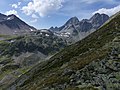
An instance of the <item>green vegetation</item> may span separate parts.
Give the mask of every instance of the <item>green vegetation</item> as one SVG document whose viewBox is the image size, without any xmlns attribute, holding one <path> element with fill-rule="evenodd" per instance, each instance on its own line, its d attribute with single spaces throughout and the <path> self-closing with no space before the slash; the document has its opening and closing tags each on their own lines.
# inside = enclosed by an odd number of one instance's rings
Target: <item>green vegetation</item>
<svg viewBox="0 0 120 90">
<path fill-rule="evenodd" d="M 28 52 L 39 51 L 46 55 L 47 55 L 57 52 L 55 51 L 59 51 L 62 48 L 66 46 L 65 40 L 64 42 L 63 40 L 58 38 L 59 37 L 52 36 L 48 37 L 37 35 L 32 34 L 34 35 L 29 35 L 14 37 L 12 37 L 3 41 L 4 40 L 0 41 L 0 50 L 2 53 L 2 55 L 11 55 L 9 56 L 15 55 L 19 55 L 23 52 Z"/>
<path fill-rule="evenodd" d="M 21 77 L 21 75 L 25 73 L 31 69 L 34 65 L 40 61 L 42 61 L 45 57 L 53 54 L 57 52 L 66 46 L 67 44 L 64 40 L 55 36 L 50 34 L 49 37 L 46 37 L 44 33 L 43 34 L 37 33 L 40 31 L 35 31 L 37 32 L 31 32 L 31 34 L 29 34 L 21 36 L 14 36 L 0 35 L 1 40 L 0 41 L 0 80 L 1 80 L 7 77 L 5 76 L 10 76 L 14 77 L 13 80 L 11 79 L 10 83 L 14 81 L 15 78 Z M 0 83 L 0 87 L 1 89 L 1 84 Z M 5 87 L 7 84 L 6 82 Z M 4 85 L 2 86 L 3 88 L 4 86 Z M 9 82 L 8 83 L 9 85 Z"/>
<path fill-rule="evenodd" d="M 81 86 L 77 87 L 70 87 L 65 90 L 101 90 L 98 88 L 96 88 L 92 86 Z"/>
<path fill-rule="evenodd" d="M 74 82 L 77 82 L 73 79 L 71 79 L 72 75 L 74 75 L 80 70 L 84 78 L 88 80 L 91 79 L 89 74 L 87 74 L 86 69 L 82 71 L 83 68 L 87 66 L 88 66 L 88 68 L 92 68 L 92 64 L 90 67 L 87 65 L 93 62 L 97 65 L 102 64 L 100 61 L 101 61 L 108 58 L 109 55 L 115 48 L 114 42 L 116 41 L 115 38 L 119 36 L 120 30 L 120 13 L 108 22 L 102 27 L 100 28 L 95 32 L 90 35 L 84 39 L 74 44 L 69 46 L 62 50 L 54 56 L 47 61 L 40 63 L 24 74 L 16 80 L 16 82 L 11 84 L 12 87 L 13 85 L 19 90 L 27 89 L 32 90 L 43 90 L 44 88 L 48 88 L 46 89 L 49 90 L 53 88 L 56 90 L 61 86 L 61 87 L 66 89 L 68 90 L 98 90 L 97 88 L 91 87 L 81 87 L 83 88 L 76 87 L 82 84 L 74 84 Z M 112 72 L 117 70 L 116 68 L 112 67 L 112 64 L 109 68 L 109 64 L 110 63 L 106 63 L 105 67 L 109 69 L 109 73 L 108 71 L 101 70 L 106 74 L 104 75 L 110 74 L 111 70 Z M 90 70 L 93 71 L 99 72 L 99 65 L 98 68 L 96 68 L 94 69 L 98 69 L 98 71 L 93 69 Z M 19 86 L 19 82 L 22 78 L 24 83 L 21 83 Z M 28 79 L 23 78 L 28 75 Z M 63 87 L 66 85 L 67 87 Z M 109 44 L 112 43 L 113 45 Z M 107 76 L 104 76 L 104 77 L 105 78 Z M 118 39 L 117 42 L 119 42 Z M 114 57 L 114 56 L 115 55 L 111 56 Z M 119 78 L 118 75 L 117 78 Z"/>
<path fill-rule="evenodd" d="M 9 70 L 7 71 L 5 71 L 0 74 L 0 80 L 3 79 L 4 76 L 8 75 L 11 71 Z"/>
</svg>

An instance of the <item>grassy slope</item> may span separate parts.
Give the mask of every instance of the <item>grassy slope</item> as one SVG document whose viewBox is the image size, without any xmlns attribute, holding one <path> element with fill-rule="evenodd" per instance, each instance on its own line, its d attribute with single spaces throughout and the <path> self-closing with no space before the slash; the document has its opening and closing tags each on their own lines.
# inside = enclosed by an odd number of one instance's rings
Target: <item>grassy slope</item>
<svg viewBox="0 0 120 90">
<path fill-rule="evenodd" d="M 17 72 L 16 71 L 22 74 L 27 71 L 29 66 L 24 65 L 19 67 L 15 67 L 14 63 L 15 64 L 16 64 L 13 58 L 13 56 L 18 56 L 22 54 L 23 53 L 29 52 L 31 53 L 36 51 L 40 51 L 42 53 L 47 55 L 51 55 L 55 53 L 61 49 L 66 46 L 66 44 L 63 40 L 58 38 L 58 37 L 51 35 L 50 37 L 46 37 L 43 33 L 42 35 L 38 34 L 37 35 L 35 34 L 34 33 L 38 33 L 36 32 L 32 33 L 30 34 L 32 35 L 27 34 L 29 35 L 19 36 L 14 36 L 0 35 L 0 38 L 5 38 L 0 40 L 0 66 L 1 64 L 0 69 L 0 82 L 6 75 L 10 75 L 13 71 Z M 30 57 L 27 57 L 26 62 L 22 62 L 24 63 L 28 62 L 27 63 L 31 62 L 32 58 L 34 58 L 36 58 L 36 60 L 34 59 L 34 61 L 33 66 L 38 60 L 39 62 L 40 58 L 37 58 L 33 56 Z M 0 89 L 1 87 L 1 82 L 0 84 Z M 43 55 L 39 56 L 42 57 L 42 56 Z M 32 67 L 31 65 L 30 68 Z M 39 30 L 38 32 L 39 33 Z M 7 86 L 7 83 L 6 84 Z"/>
<path fill-rule="evenodd" d="M 60 84 L 64 84 L 65 82 L 69 83 L 69 75 L 62 76 L 63 73 L 65 69 L 71 69 L 75 71 L 82 68 L 86 65 L 93 61 L 100 59 L 105 58 L 109 52 L 110 52 L 111 48 L 103 48 L 105 44 L 109 43 L 109 42 L 113 41 L 113 40 L 120 31 L 120 15 L 119 13 L 116 17 L 102 27 L 98 30 L 90 35 L 86 38 L 66 48 L 54 56 L 49 60 L 46 62 L 41 63 L 39 64 L 28 72 L 16 80 L 17 81 L 10 86 L 14 86 L 16 82 L 17 88 L 17 89 L 32 90 L 43 90 L 44 86 L 45 87 L 51 86 L 55 84 L 57 85 Z M 18 85 L 21 79 L 25 83 Z M 30 77 L 28 79 L 24 79 L 26 75 Z M 68 90 L 70 90 L 69 88 Z M 73 88 L 72 90 L 74 90 Z M 77 90 L 76 88 L 75 90 Z"/>
</svg>

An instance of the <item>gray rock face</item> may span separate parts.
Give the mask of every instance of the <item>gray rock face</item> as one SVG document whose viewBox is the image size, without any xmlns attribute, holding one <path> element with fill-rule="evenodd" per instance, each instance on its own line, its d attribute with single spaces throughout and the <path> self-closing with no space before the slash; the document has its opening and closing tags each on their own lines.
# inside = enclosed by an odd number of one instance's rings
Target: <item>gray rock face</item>
<svg viewBox="0 0 120 90">
<path fill-rule="evenodd" d="M 65 29 L 69 29 L 67 28 L 72 26 L 75 27 L 76 30 L 77 30 L 76 28 L 79 26 L 78 30 L 81 31 L 82 32 L 86 32 L 94 28 L 95 29 L 99 28 L 100 26 L 106 22 L 109 18 L 109 16 L 105 14 L 101 14 L 97 13 L 94 15 L 89 19 L 84 19 L 80 21 L 79 20 L 77 17 L 73 17 L 68 20 L 63 26 L 59 27 L 54 27 L 56 28 L 52 27 L 49 29 L 52 31 L 62 31 L 63 33 L 64 30 L 68 31 Z"/>
<path fill-rule="evenodd" d="M 73 17 L 67 21 L 64 26 L 75 25 L 76 25 L 80 22 L 78 18 L 77 17 Z"/>
<path fill-rule="evenodd" d="M 103 24 L 109 19 L 109 16 L 105 14 L 102 14 L 96 13 L 94 16 L 89 19 L 89 20 L 92 24 L 93 27 L 97 29 L 98 28 Z"/>
<path fill-rule="evenodd" d="M 16 16 L 12 14 L 13 15 L 9 15 L 7 16 L 3 14 L 0 14 L 0 34 L 11 34 L 9 35 L 14 34 L 20 34 L 27 33 L 31 31 L 35 31 L 36 29 L 34 27 L 30 26 Z"/>
<path fill-rule="evenodd" d="M 53 85 L 53 87 L 52 86 L 45 90 L 50 90 L 50 89 L 54 87 L 55 90 L 65 90 L 67 86 L 68 88 L 69 86 L 73 87 L 77 87 L 81 90 L 119 90 L 120 86 L 120 62 L 119 57 L 120 51 L 120 47 L 118 42 L 116 43 L 117 42 L 112 42 L 112 44 L 111 43 L 110 48 L 113 43 L 115 45 L 117 46 L 113 46 L 111 52 L 110 51 L 109 55 L 102 59 L 100 59 L 96 61 L 94 61 L 90 63 L 83 68 L 79 70 L 65 69 L 64 70 L 62 74 L 60 75 L 63 76 L 69 76 L 69 80 L 70 79 L 68 83 L 66 82 L 63 84 Z M 92 87 L 97 89 L 85 89 L 85 87 Z"/>
<path fill-rule="evenodd" d="M 5 20 L 7 16 L 3 14 L 0 13 L 0 22 Z"/>
<path fill-rule="evenodd" d="M 54 32 L 58 31 L 63 32 L 67 31 L 67 29 L 72 28 L 78 24 L 80 22 L 78 18 L 77 17 L 73 17 L 69 19 L 63 26 L 59 27 L 54 27 L 56 28 L 52 27 L 49 29 L 49 30 L 53 32 Z"/>
<path fill-rule="evenodd" d="M 89 35 L 89 34 L 93 32 L 106 22 L 109 18 L 109 17 L 108 15 L 96 13 L 97 14 L 93 15 L 90 19 L 84 19 L 80 21 L 79 20 L 77 17 L 73 17 L 66 22 L 63 26 L 59 27 L 52 27 L 48 30 L 50 30 L 56 34 L 56 35 L 61 36 L 66 39 L 69 41 L 67 42 L 71 42 L 75 41 L 75 42 L 84 38 Z"/>
<path fill-rule="evenodd" d="M 83 20 L 79 23 L 80 27 L 80 32 L 86 32 L 92 29 L 93 27 L 91 23 L 87 20 Z"/>
<path fill-rule="evenodd" d="M 65 84 L 61 85 L 61 87 L 63 90 L 65 89 L 64 87 L 71 86 L 75 86 L 80 88 L 84 87 L 88 87 L 89 85 L 94 87 L 98 89 L 95 90 L 119 90 L 120 86 L 120 62 L 119 58 L 120 52 L 120 46 L 119 44 L 120 42 L 117 42 L 113 40 L 114 41 L 110 44 L 107 44 L 107 45 L 106 49 L 107 48 L 110 46 L 112 49 L 110 53 L 109 51 L 108 57 L 107 55 L 104 59 L 100 59 L 96 61 L 94 61 L 90 63 L 83 68 L 79 70 L 74 71 L 74 70 L 67 69 L 66 68 L 62 74 L 63 75 L 69 75 L 70 80 L 69 84 L 64 85 L 66 86 L 63 85 Z M 60 87 L 59 86 L 55 86 L 55 88 L 56 90 L 56 87 Z M 89 89 L 84 89 L 87 90 Z M 60 90 L 59 88 L 58 90 Z"/>
</svg>

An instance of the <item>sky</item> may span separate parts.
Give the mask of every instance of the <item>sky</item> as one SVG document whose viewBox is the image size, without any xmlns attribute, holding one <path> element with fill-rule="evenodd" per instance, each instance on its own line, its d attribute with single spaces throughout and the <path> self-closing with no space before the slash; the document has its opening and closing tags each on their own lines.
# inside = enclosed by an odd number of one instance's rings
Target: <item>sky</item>
<svg viewBox="0 0 120 90">
<path fill-rule="evenodd" d="M 75 16 L 79 18 L 79 20 L 86 19 L 90 18 L 90 17 L 96 13 L 98 13 L 102 14 L 102 13 L 106 14 L 110 16 L 114 14 L 119 11 L 120 11 L 120 0 L 0 0 L 0 13 L 7 14 L 5 15 L 13 14 L 17 15 L 17 16 L 30 25 L 31 25 L 38 29 L 46 29 L 51 27 L 51 26 L 55 27 L 56 26 L 61 26 L 70 18 Z"/>
</svg>

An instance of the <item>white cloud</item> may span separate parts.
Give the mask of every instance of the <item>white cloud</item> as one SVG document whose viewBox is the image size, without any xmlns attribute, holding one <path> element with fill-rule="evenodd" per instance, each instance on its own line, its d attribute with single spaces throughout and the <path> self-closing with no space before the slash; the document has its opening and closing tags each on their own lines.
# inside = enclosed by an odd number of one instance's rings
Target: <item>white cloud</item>
<svg viewBox="0 0 120 90">
<path fill-rule="evenodd" d="M 35 19 L 39 18 L 37 15 L 33 14 L 32 13 L 32 18 L 36 18 Z"/>
<path fill-rule="evenodd" d="M 18 5 L 16 4 L 12 4 L 13 9 L 14 8 L 18 8 Z"/>
<path fill-rule="evenodd" d="M 18 6 L 21 5 L 21 2 L 18 2 Z"/>
<path fill-rule="evenodd" d="M 98 1 L 101 1 L 99 0 L 81 0 L 81 2 L 84 2 L 89 4 L 94 3 Z"/>
<path fill-rule="evenodd" d="M 64 0 L 32 0 L 32 2 L 29 2 L 27 6 L 23 6 L 22 8 L 23 12 L 27 15 L 32 15 L 33 13 L 37 13 L 42 17 L 46 16 L 48 14 L 58 10 L 62 7 L 62 2 L 63 4 Z"/>
<path fill-rule="evenodd" d="M 29 22 L 33 23 L 37 22 L 37 19 L 35 19 Z"/>
<path fill-rule="evenodd" d="M 106 8 L 102 8 L 97 11 L 93 12 L 93 14 L 97 13 L 104 14 L 102 13 L 109 15 L 110 16 L 120 11 L 120 5 L 117 6 L 113 8 L 108 9 Z"/>
<path fill-rule="evenodd" d="M 35 14 L 32 14 L 32 16 L 33 20 L 29 22 L 33 23 L 37 22 L 39 17 Z"/>
<path fill-rule="evenodd" d="M 14 8 L 19 8 L 19 7 L 21 4 L 21 2 L 16 3 L 18 4 L 12 4 L 11 6 Z"/>
<path fill-rule="evenodd" d="M 116 3 L 118 1 L 114 0 L 82 0 L 80 1 L 88 4 L 97 3 L 95 2 L 99 2 L 112 3 Z"/>
<path fill-rule="evenodd" d="M 19 16 L 16 10 L 8 10 L 10 11 L 6 11 L 5 14 L 8 15 L 14 14 L 15 15 L 19 17 Z"/>
</svg>

